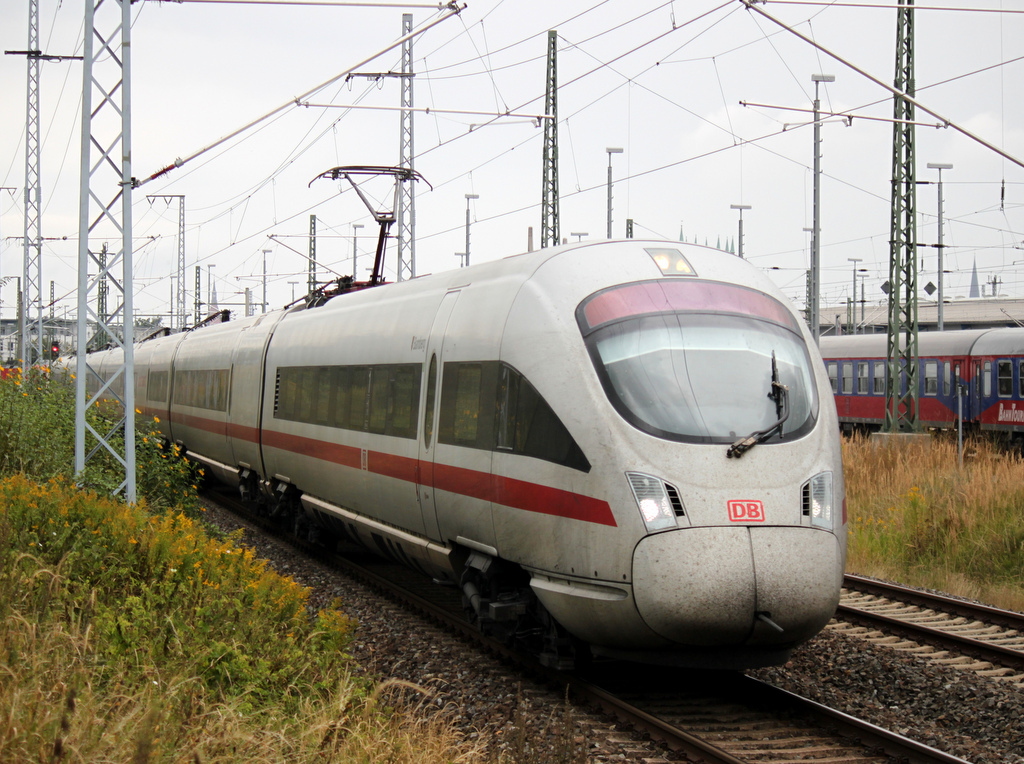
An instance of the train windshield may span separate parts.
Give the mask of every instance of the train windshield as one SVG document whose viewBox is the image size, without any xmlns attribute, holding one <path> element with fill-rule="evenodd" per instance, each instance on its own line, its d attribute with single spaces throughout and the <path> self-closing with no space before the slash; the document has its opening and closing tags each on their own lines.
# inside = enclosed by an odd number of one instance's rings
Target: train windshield
<svg viewBox="0 0 1024 764">
<path fill-rule="evenodd" d="M 787 387 L 785 424 L 765 442 L 785 441 L 805 435 L 815 423 L 818 402 L 811 360 L 792 314 L 774 299 L 762 293 L 732 285 L 692 281 L 680 289 L 678 283 L 655 282 L 619 287 L 594 295 L 581 305 L 577 316 L 605 390 L 619 413 L 636 427 L 659 437 L 685 442 L 730 443 L 777 424 L 779 414 L 773 393 L 773 355 L 778 382 Z"/>
</svg>

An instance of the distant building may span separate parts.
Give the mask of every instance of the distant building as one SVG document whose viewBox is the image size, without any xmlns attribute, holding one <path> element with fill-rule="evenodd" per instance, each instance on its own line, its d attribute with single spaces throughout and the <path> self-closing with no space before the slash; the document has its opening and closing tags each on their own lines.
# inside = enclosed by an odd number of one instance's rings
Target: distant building
<svg viewBox="0 0 1024 764">
<path fill-rule="evenodd" d="M 943 312 L 943 322 L 945 331 L 1013 326 L 1024 326 L 1024 300 L 1005 297 L 987 298 L 959 298 L 944 301 Z M 875 303 L 861 305 L 858 301 L 856 308 L 857 333 L 886 333 L 888 325 L 888 304 L 886 299 Z M 849 309 L 848 305 L 822 307 L 820 311 L 821 333 L 823 335 L 849 334 Z M 920 331 L 936 331 L 938 324 L 938 303 L 934 300 L 921 300 L 918 305 L 918 319 Z"/>
</svg>

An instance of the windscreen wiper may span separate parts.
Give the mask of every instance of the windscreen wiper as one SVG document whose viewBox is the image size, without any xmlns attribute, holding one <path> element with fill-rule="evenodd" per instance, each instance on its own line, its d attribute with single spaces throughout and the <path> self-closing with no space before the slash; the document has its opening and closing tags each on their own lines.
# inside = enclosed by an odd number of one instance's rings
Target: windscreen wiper
<svg viewBox="0 0 1024 764">
<path fill-rule="evenodd" d="M 727 451 L 727 458 L 738 458 L 754 446 L 767 440 L 777 432 L 781 433 L 782 427 L 789 415 L 788 396 L 788 387 L 780 383 L 776 357 L 773 350 L 772 357 L 772 377 L 771 388 L 767 396 L 775 403 L 777 421 L 767 429 L 755 432 L 733 443 Z"/>
</svg>

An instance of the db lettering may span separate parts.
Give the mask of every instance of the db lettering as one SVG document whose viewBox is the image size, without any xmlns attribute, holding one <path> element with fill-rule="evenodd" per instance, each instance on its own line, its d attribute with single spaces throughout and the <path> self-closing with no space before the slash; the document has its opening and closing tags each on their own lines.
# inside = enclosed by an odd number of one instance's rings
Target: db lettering
<svg viewBox="0 0 1024 764">
<path fill-rule="evenodd" d="M 728 509 L 729 522 L 746 523 L 761 523 L 765 522 L 765 515 L 762 502 L 758 500 L 730 500 L 727 505 Z"/>
</svg>

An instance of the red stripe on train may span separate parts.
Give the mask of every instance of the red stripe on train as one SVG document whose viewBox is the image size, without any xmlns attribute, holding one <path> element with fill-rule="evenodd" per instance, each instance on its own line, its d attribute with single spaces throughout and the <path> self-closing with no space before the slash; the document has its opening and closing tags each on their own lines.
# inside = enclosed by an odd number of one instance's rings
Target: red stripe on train
<svg viewBox="0 0 1024 764">
<path fill-rule="evenodd" d="M 368 472 L 482 500 L 517 509 L 598 524 L 617 527 L 610 505 L 606 501 L 555 488 L 475 470 L 429 462 L 382 452 L 367 450 L 365 467 Z M 355 469 L 362 468 L 362 449 L 321 440 L 269 430 L 263 430 L 263 445 Z M 215 421 L 204 417 L 175 412 L 171 415 L 173 422 L 216 434 L 257 443 L 259 432 L 256 428 Z"/>
</svg>

